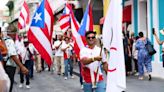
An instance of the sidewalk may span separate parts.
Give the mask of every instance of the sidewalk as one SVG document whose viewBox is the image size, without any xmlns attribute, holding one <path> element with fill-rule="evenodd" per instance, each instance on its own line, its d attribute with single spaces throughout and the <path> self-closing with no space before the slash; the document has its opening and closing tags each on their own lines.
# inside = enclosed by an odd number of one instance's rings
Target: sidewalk
<svg viewBox="0 0 164 92">
<path fill-rule="evenodd" d="M 44 71 L 40 73 L 35 73 L 34 76 L 34 80 L 31 80 L 31 89 L 19 88 L 18 89 L 19 81 L 19 76 L 20 75 L 16 74 L 15 79 L 18 84 L 14 84 L 14 87 L 13 92 L 82 92 L 84 91 L 80 89 L 79 77 L 79 69 L 77 65 L 74 68 L 74 74 L 76 75 L 74 79 L 69 78 L 68 80 L 64 80 L 64 77 L 62 76 L 58 76 L 56 73 L 52 74 L 50 73 L 52 72 Z M 138 78 L 134 76 L 128 76 L 126 82 L 127 80 L 127 87 L 126 92 L 164 92 L 164 79 L 161 79 L 152 77 L 152 80 L 150 81 L 146 78 L 143 80 L 138 80 Z"/>
</svg>

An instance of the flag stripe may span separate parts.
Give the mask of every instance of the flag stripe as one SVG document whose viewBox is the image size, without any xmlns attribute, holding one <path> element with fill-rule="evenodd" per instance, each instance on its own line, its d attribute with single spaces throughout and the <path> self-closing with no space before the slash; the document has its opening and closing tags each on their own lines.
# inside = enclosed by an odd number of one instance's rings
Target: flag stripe
<svg viewBox="0 0 164 92">
<path fill-rule="evenodd" d="M 22 7 L 21 13 L 21 17 L 25 16 L 24 17 L 23 19 L 26 21 L 27 16 L 28 18 L 27 9 L 24 8 L 26 7 Z"/>
<path fill-rule="evenodd" d="M 77 44 L 78 44 L 79 49 L 83 48 L 84 46 L 84 42 L 83 44 L 82 38 L 78 32 L 77 31 L 79 27 L 79 25 L 77 23 L 73 14 L 71 14 L 71 16 L 72 22 L 71 20 L 72 33 L 75 39 Z"/>
<path fill-rule="evenodd" d="M 34 36 L 35 38 L 36 36 L 36 38 L 44 48 L 47 52 L 48 53 L 50 54 L 48 55 L 52 55 L 51 44 L 48 43 L 50 43 L 48 39 L 47 38 L 47 37 L 40 28 L 35 27 L 31 27 L 31 30 L 33 31 L 31 31 Z"/>
<path fill-rule="evenodd" d="M 89 20 L 90 20 L 89 24 L 90 22 L 89 26 L 90 24 L 89 28 L 91 31 L 95 31 L 93 29 L 93 21 L 92 8 L 90 4 L 89 6 Z"/>
<path fill-rule="evenodd" d="M 30 16 L 29 12 L 30 14 L 29 9 L 27 3 L 26 3 L 22 6 L 24 6 L 23 9 L 22 13 L 23 12 L 25 12 L 25 15 L 27 17 L 26 22 L 28 24 L 30 20 L 29 18 Z M 24 10 L 25 8 L 25 11 Z"/>
<path fill-rule="evenodd" d="M 18 19 L 18 28 L 21 29 L 25 28 L 25 27 L 29 22 L 29 17 L 30 13 L 29 15 L 29 10 L 28 6 L 24 0 L 23 7 L 21 9 L 19 18 Z"/>
<path fill-rule="evenodd" d="M 20 28 L 24 28 L 25 26 L 25 20 L 23 15 L 22 14 L 21 12 L 18 23 L 20 24 Z M 18 28 L 19 28 L 19 27 L 18 26 Z"/>
<path fill-rule="evenodd" d="M 33 35 L 32 30 L 29 30 L 28 33 L 28 38 L 30 41 L 34 41 L 34 45 L 37 50 L 39 50 L 39 53 L 42 54 L 40 55 L 45 57 L 42 57 L 46 62 L 49 66 L 50 65 L 53 63 L 49 61 L 51 61 L 51 58 L 48 58 L 52 56 L 51 55 L 50 53 L 52 53 L 51 50 L 48 54 L 47 51 L 44 46 L 39 42 L 41 41 L 38 41 L 38 40 L 34 34 Z M 47 48 L 48 48 L 48 47 L 47 46 Z"/>
<path fill-rule="evenodd" d="M 70 18 L 69 14 L 64 14 L 60 17 L 59 21 L 60 27 L 63 32 L 64 34 L 70 26 Z"/>
<path fill-rule="evenodd" d="M 65 23 L 60 26 L 60 27 L 62 30 L 67 29 L 70 27 L 70 23 L 68 22 Z"/>
<path fill-rule="evenodd" d="M 49 30 L 50 36 L 52 39 L 53 28 L 53 24 L 54 20 L 53 22 L 54 18 L 53 14 L 52 9 L 50 6 L 48 1 L 46 0 L 45 1 L 46 4 L 45 5 L 46 12 L 44 13 L 47 15 L 45 15 L 47 19 L 47 16 L 49 16 L 50 20 L 49 19 L 48 22 L 46 18 L 46 23 L 48 26 L 47 22 L 51 24 L 48 25 L 50 26 Z"/>
<path fill-rule="evenodd" d="M 44 28 L 40 28 L 41 30 L 47 38 L 49 41 L 50 42 L 51 42 L 51 38 L 48 31 L 47 32 L 48 29 L 47 24 L 44 24 L 45 27 Z"/>
</svg>

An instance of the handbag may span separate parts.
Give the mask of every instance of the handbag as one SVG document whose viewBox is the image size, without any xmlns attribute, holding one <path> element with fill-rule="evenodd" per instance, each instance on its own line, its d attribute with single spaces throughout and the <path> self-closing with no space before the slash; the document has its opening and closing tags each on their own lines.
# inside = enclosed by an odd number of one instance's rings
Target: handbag
<svg viewBox="0 0 164 92">
<path fill-rule="evenodd" d="M 153 55 L 157 52 L 156 51 L 151 43 L 152 42 L 147 41 L 147 45 L 146 43 L 145 46 L 148 52 L 148 54 L 152 56 Z"/>
</svg>

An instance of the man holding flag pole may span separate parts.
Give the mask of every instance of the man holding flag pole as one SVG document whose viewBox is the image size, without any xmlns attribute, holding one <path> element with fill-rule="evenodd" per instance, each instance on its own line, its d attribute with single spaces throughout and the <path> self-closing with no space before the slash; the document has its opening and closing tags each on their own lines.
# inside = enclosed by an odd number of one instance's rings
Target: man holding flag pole
<svg viewBox="0 0 164 92">
<path fill-rule="evenodd" d="M 96 32 L 92 31 L 87 31 L 85 35 L 86 39 L 86 40 L 88 44 L 87 46 L 81 49 L 80 54 L 80 60 L 82 64 L 83 68 L 82 75 L 83 73 L 84 83 L 84 92 L 105 92 L 106 88 L 103 75 L 102 70 L 100 67 L 102 63 L 103 66 L 103 70 L 104 69 L 106 73 L 108 69 L 108 66 L 106 61 L 105 63 L 105 58 L 103 58 L 101 57 L 105 55 L 102 52 L 102 48 L 101 48 L 97 46 L 96 45 Z"/>
</svg>

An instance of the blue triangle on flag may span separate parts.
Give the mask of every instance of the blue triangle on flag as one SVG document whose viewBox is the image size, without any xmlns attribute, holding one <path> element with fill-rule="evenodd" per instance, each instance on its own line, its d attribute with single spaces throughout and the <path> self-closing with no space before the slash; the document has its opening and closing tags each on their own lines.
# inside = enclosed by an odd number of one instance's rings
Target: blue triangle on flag
<svg viewBox="0 0 164 92">
<path fill-rule="evenodd" d="M 44 28 L 44 22 L 45 24 L 44 19 L 44 10 L 45 0 L 43 0 L 38 8 L 35 13 L 32 19 L 31 27 L 32 26 L 36 26 L 37 27 Z"/>
</svg>

